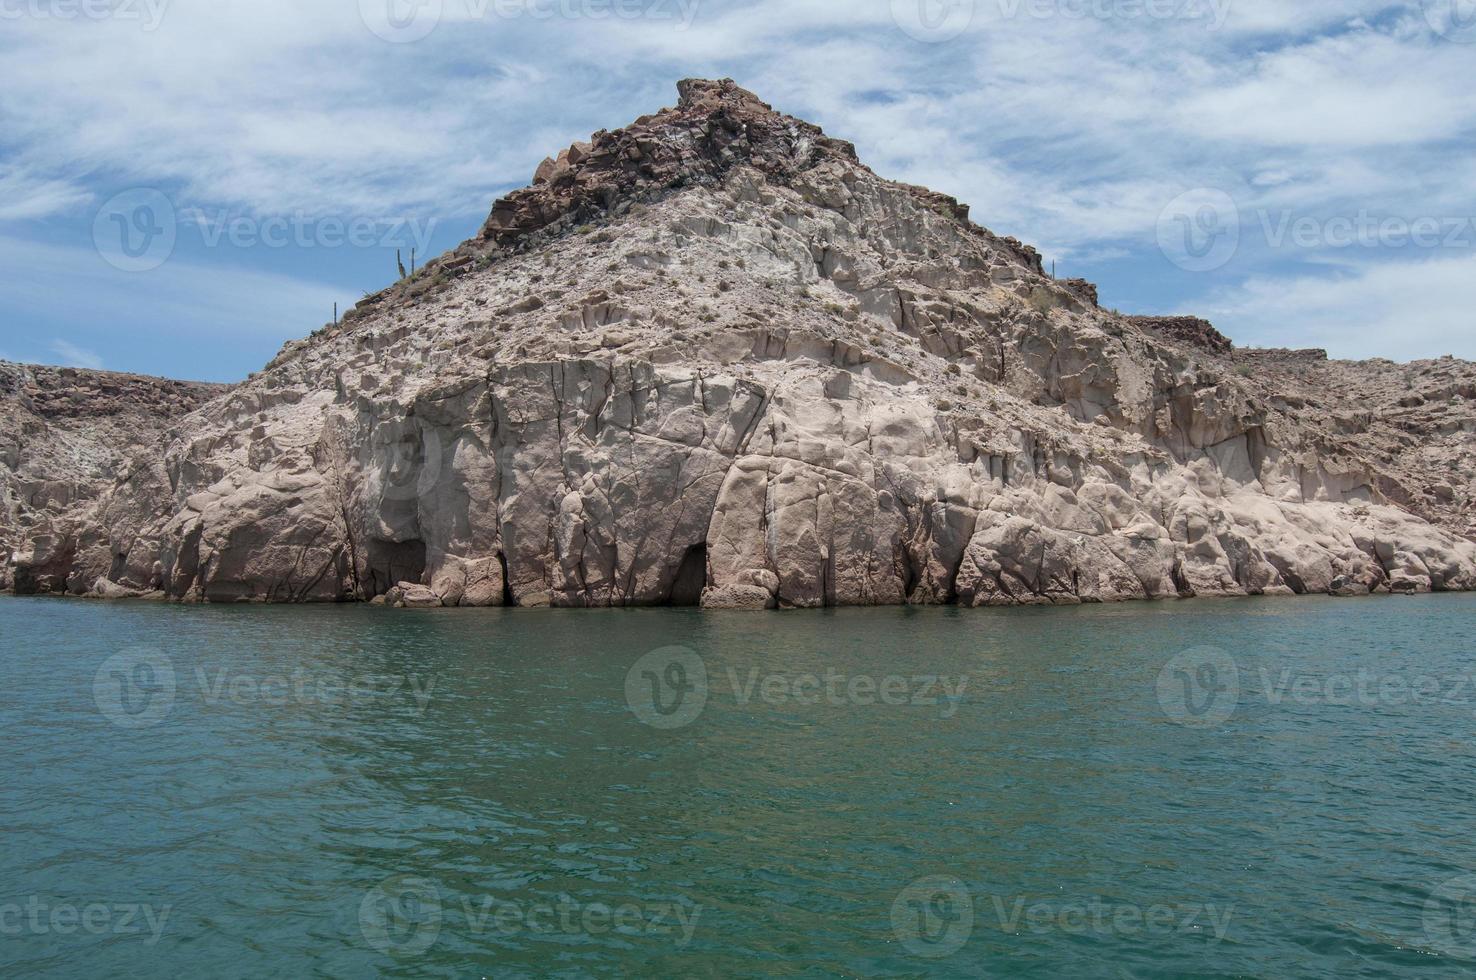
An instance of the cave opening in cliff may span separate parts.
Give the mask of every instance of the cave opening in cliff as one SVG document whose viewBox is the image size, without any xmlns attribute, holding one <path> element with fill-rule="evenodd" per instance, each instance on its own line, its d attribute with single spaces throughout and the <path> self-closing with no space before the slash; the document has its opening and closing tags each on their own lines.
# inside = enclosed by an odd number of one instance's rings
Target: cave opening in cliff
<svg viewBox="0 0 1476 980">
<path fill-rule="evenodd" d="M 375 538 L 369 541 L 367 560 L 368 598 L 383 594 L 399 582 L 421 582 L 426 564 L 426 545 L 421 539 L 399 542 Z"/>
<path fill-rule="evenodd" d="M 696 606 L 700 603 L 702 592 L 706 585 L 707 565 L 707 544 L 704 542 L 688 547 L 677 570 L 668 599 L 667 606 Z"/>
<path fill-rule="evenodd" d="M 511 585 L 508 562 L 505 551 L 499 551 L 497 556 L 501 572 L 502 584 L 502 599 L 504 607 L 512 607 L 517 605 Z"/>
</svg>

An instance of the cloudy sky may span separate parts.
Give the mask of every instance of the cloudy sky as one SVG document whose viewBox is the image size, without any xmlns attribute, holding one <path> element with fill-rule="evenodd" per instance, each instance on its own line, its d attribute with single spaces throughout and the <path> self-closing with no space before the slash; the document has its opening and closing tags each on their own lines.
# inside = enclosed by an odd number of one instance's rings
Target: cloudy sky
<svg viewBox="0 0 1476 980">
<path fill-rule="evenodd" d="M 1327 347 L 1338 357 L 1476 355 L 1476 0 L 408 0 L 0 0 L 0 357 L 218 380 L 237 380 L 344 307 L 395 278 L 395 252 L 435 255 L 473 234 L 498 195 L 525 183 L 544 154 L 673 102 L 677 78 L 731 76 L 773 104 L 852 142 L 878 173 L 944 190 L 971 204 L 975 221 L 1036 244 L 1061 274 L 1098 281 L 1104 305 L 1130 312 L 1205 314 L 1241 345 Z"/>
</svg>

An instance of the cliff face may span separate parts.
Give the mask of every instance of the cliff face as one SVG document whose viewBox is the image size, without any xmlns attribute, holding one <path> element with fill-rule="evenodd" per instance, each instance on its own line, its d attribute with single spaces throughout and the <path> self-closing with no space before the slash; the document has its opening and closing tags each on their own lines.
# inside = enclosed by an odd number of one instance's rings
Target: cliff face
<svg viewBox="0 0 1476 980">
<path fill-rule="evenodd" d="M 1211 327 L 1127 319 L 1098 309 L 1091 284 L 1050 280 L 1032 249 L 971 224 L 952 198 L 882 179 L 857 162 L 851 146 L 776 112 L 730 82 L 686 81 L 678 105 L 568 149 L 539 167 L 533 186 L 496 203 L 482 235 L 358 306 L 339 328 L 287 346 L 266 370 L 178 422 L 156 448 L 138 454 L 77 530 L 65 583 L 199 600 L 321 601 L 383 597 L 419 604 L 621 605 L 671 602 L 744 607 L 895 603 L 1065 603 L 1193 595 L 1476 588 L 1476 549 L 1470 534 L 1471 366 L 1313 365 L 1231 350 Z M 1423 403 L 1402 416 L 1391 399 L 1412 371 Z"/>
<path fill-rule="evenodd" d="M 0 586 L 26 592 L 88 591 L 95 582 L 71 579 L 79 537 L 100 535 L 92 513 L 127 469 L 129 457 L 154 447 L 172 423 L 225 390 L 225 386 L 184 382 L 101 371 L 21 365 L 0 361 L 0 556 Z"/>
</svg>

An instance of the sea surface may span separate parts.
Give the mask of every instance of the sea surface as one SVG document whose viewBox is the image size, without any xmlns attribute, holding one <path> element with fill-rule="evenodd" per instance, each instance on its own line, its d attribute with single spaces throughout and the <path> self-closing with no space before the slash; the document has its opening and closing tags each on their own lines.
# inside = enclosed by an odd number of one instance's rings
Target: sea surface
<svg viewBox="0 0 1476 980">
<path fill-rule="evenodd" d="M 0 601 L 0 977 L 948 976 L 979 977 L 1460 976 L 1476 969 L 1476 595 L 1410 598 L 1218 600 L 1041 610 L 878 609 L 749 614 L 679 609 L 576 611 L 182 606 L 15 598 Z"/>
</svg>

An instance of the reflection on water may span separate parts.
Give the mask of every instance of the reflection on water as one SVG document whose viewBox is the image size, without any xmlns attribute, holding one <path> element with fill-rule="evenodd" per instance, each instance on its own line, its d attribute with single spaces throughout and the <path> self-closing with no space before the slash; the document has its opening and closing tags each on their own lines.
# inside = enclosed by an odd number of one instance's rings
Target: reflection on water
<svg viewBox="0 0 1476 980">
<path fill-rule="evenodd" d="M 1404 599 L 1219 601 L 1045 610 L 876 609 L 753 615 L 682 609 L 611 611 L 391 611 L 367 608 L 189 607 L 22 600 L 0 601 L 0 718 L 11 761 L 0 794 L 6 848 L 0 860 L 0 973 L 7 975 L 732 975 L 1386 975 L 1476 967 L 1476 808 L 1472 808 L 1476 596 Z"/>
</svg>

